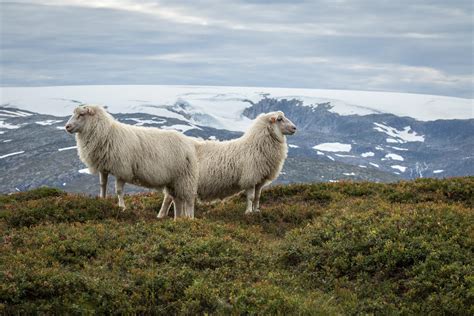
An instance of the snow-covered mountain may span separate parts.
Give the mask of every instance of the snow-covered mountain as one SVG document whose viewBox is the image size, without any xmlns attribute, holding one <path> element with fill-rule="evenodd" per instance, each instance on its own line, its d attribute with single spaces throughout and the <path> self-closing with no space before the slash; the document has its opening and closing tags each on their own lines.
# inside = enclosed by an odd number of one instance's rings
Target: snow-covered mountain
<svg viewBox="0 0 474 316">
<path fill-rule="evenodd" d="M 0 191 L 21 190 L 44 184 L 60 186 L 70 190 L 95 192 L 96 178 L 84 173 L 84 167 L 75 154 L 74 139 L 63 131 L 63 125 L 75 106 L 85 103 L 102 104 L 119 119 L 125 123 L 179 130 L 189 135 L 205 138 L 228 139 L 237 137 L 248 128 L 255 116 L 263 112 L 282 110 L 298 125 L 298 134 L 289 138 L 289 158 L 280 178 L 281 182 L 335 181 L 341 179 L 353 179 L 377 181 L 393 181 L 398 179 L 425 176 L 437 177 L 474 174 L 474 109 L 473 100 L 438 96 L 380 92 L 237 87 L 181 86 L 65 86 L 61 87 L 0 87 L 0 172 L 2 180 Z"/>
<path fill-rule="evenodd" d="M 323 103 L 330 103 L 332 107 L 329 111 L 343 115 L 364 115 L 386 113 L 402 117 L 406 116 L 422 121 L 431 121 L 441 119 L 474 119 L 474 105 L 472 99 L 417 94 L 339 90 L 299 89 L 248 87 L 198 86 L 167 86 L 133 85 L 125 86 L 65 86 L 43 87 L 1 87 L 1 104 L 15 107 L 39 113 L 60 116 L 70 115 L 77 104 L 88 103 L 107 105 L 111 113 L 146 113 L 159 116 L 183 119 L 184 115 L 179 116 L 173 109 L 179 111 L 181 106 L 189 115 L 191 122 L 231 130 L 243 131 L 250 125 L 250 120 L 242 115 L 243 110 L 249 106 L 249 102 L 257 102 L 264 97 L 280 100 L 285 99 L 294 99 L 302 101 L 302 105 L 311 107 Z"/>
</svg>

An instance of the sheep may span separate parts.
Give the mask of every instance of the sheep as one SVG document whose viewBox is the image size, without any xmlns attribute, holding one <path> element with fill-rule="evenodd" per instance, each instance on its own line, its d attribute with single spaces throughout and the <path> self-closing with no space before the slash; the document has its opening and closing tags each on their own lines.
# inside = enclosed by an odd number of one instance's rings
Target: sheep
<svg viewBox="0 0 474 316">
<path fill-rule="evenodd" d="M 197 189 L 198 167 L 195 147 L 192 140 L 179 132 L 161 130 L 157 128 L 132 126 L 118 122 L 100 106 L 92 105 L 84 105 L 76 108 L 73 114 L 65 126 L 67 133 L 76 134 L 79 157 L 87 166 L 92 173 L 100 175 L 100 196 L 105 198 L 108 174 L 116 176 L 116 191 L 119 206 L 125 210 L 125 205 L 123 197 L 125 183 L 130 183 L 153 189 L 164 188 L 165 193 L 175 199 L 175 218 L 193 214 L 194 204 Z"/>
<path fill-rule="evenodd" d="M 201 200 L 206 201 L 225 198 L 245 190 L 247 199 L 246 214 L 259 211 L 259 203 L 262 188 L 278 177 L 286 158 L 288 150 L 286 140 L 286 135 L 293 135 L 296 131 L 296 126 L 280 111 L 259 115 L 250 128 L 242 137 L 228 141 L 195 141 L 199 168 L 198 196 Z M 165 192 L 165 197 L 157 218 L 166 217 L 173 198 Z"/>
</svg>

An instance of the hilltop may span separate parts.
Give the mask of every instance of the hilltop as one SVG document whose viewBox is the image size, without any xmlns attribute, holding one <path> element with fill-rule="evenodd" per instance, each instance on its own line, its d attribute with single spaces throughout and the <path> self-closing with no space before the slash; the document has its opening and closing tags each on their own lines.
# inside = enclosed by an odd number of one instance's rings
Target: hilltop
<svg viewBox="0 0 474 316">
<path fill-rule="evenodd" d="M 474 176 L 441 180 L 427 179 L 387 184 L 343 182 L 331 183 L 282 185 L 269 188 L 262 194 L 262 213 L 244 216 L 245 202 L 243 196 L 236 196 L 225 201 L 209 204 L 197 203 L 196 220 L 157 220 L 156 215 L 162 200 L 161 194 L 149 193 L 128 196 L 125 201 L 130 208 L 123 212 L 116 207 L 115 198 L 99 199 L 48 188 L 41 188 L 26 192 L 0 196 L 0 313 L 43 312 L 68 313 L 102 313 L 205 314 L 305 314 L 309 315 L 364 314 L 472 314 L 474 310 L 472 303 L 474 286 L 473 266 Z"/>
</svg>

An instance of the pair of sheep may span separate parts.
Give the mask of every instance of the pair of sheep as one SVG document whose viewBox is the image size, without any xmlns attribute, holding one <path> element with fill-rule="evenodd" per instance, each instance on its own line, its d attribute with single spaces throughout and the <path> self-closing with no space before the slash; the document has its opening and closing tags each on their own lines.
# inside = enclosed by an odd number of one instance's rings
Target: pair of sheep
<svg viewBox="0 0 474 316">
<path fill-rule="evenodd" d="M 158 218 L 166 216 L 173 201 L 175 205 L 175 217 L 194 217 L 194 202 L 196 195 L 202 200 L 210 200 L 227 197 L 245 190 L 247 198 L 246 213 L 258 211 L 261 189 L 276 178 L 280 172 L 287 154 L 286 135 L 295 134 L 296 126 L 285 117 L 283 112 L 273 112 L 260 115 L 246 133 L 240 138 L 229 141 L 203 141 L 188 137 L 175 131 L 166 131 L 155 128 L 132 126 L 118 122 L 100 106 L 87 105 L 77 107 L 65 127 L 69 133 L 75 133 L 80 158 L 88 167 L 92 173 L 100 173 L 100 196 L 105 198 L 108 174 L 116 176 L 116 190 L 120 207 L 125 208 L 123 197 L 123 189 L 125 182 L 155 189 L 164 188 L 165 197 Z"/>
</svg>

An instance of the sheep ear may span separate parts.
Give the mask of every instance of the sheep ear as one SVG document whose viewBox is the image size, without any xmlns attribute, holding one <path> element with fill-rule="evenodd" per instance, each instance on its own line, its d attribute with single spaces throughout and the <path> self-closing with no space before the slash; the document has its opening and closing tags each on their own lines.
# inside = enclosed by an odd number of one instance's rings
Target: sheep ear
<svg viewBox="0 0 474 316">
<path fill-rule="evenodd" d="M 276 121 L 276 116 L 275 118 L 274 116 L 270 118 L 270 122 L 273 123 L 277 122 Z"/>
<path fill-rule="evenodd" d="M 89 107 L 86 108 L 86 113 L 89 115 L 93 115 L 95 114 L 95 110 Z"/>
</svg>

